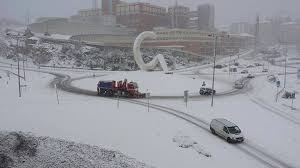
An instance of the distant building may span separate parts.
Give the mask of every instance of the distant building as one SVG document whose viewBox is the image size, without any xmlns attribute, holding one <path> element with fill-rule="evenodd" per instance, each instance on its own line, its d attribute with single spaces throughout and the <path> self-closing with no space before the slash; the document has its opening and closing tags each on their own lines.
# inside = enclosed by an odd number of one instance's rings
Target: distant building
<svg viewBox="0 0 300 168">
<path fill-rule="evenodd" d="M 117 4 L 117 12 L 116 10 L 117 23 L 120 24 L 124 25 L 130 28 L 134 28 L 138 31 L 136 32 L 141 32 L 149 30 L 151 30 L 155 27 L 163 27 L 168 26 L 170 25 L 170 21 L 168 16 L 166 12 L 166 8 L 146 3 L 136 2 L 138 3 L 123 3 Z"/>
<path fill-rule="evenodd" d="M 247 33 L 250 34 L 252 29 L 252 25 L 250 23 L 246 22 L 239 22 L 235 23 L 232 23 L 230 27 L 230 33 L 237 34 L 243 33 Z"/>
<path fill-rule="evenodd" d="M 300 42 L 300 23 L 292 22 L 285 22 L 287 23 L 282 23 L 280 26 L 280 42 L 282 43 L 295 44 Z"/>
<path fill-rule="evenodd" d="M 174 6 L 168 7 L 168 15 L 170 16 L 171 22 L 171 27 L 174 28 L 187 28 L 188 23 L 189 19 L 189 8 L 184 6 L 176 5 Z"/>
<path fill-rule="evenodd" d="M 85 9 L 78 11 L 78 15 L 74 15 L 69 18 L 48 17 L 38 18 L 35 23 L 33 23 L 28 26 L 31 31 L 35 33 L 47 34 L 49 33 L 50 35 L 55 34 L 68 35 L 72 36 L 71 39 L 75 40 L 86 41 L 99 44 L 104 45 L 110 44 L 114 42 L 125 43 L 131 42 L 134 36 L 135 30 L 116 24 L 116 16 L 112 15 L 102 15 L 101 9 L 95 8 L 90 9 Z"/>
<path fill-rule="evenodd" d="M 198 6 L 196 11 L 194 11 L 190 12 L 189 19 L 189 23 L 188 27 L 190 28 L 209 31 L 214 31 L 215 27 L 214 21 L 215 15 L 215 10 L 213 5 L 209 4 L 203 4 Z"/>
<path fill-rule="evenodd" d="M 116 15 L 116 12 L 117 4 L 124 3 L 124 2 L 119 1 L 121 0 L 102 0 L 102 14 L 105 15 Z"/>
<path fill-rule="evenodd" d="M 264 20 L 264 21 L 259 22 L 259 29 L 258 36 L 259 44 L 265 46 L 267 46 L 277 44 L 279 43 L 279 32 L 278 32 L 274 30 L 278 30 L 277 29 L 273 22 L 268 20 Z"/>
<path fill-rule="evenodd" d="M 113 15 L 102 15 L 102 10 L 98 8 L 94 9 L 85 9 L 79 10 L 77 15 L 73 15 L 69 20 L 71 22 L 80 23 L 93 24 L 111 26 L 115 26 L 116 24 L 116 17 Z"/>
<path fill-rule="evenodd" d="M 145 46 L 159 47 L 160 46 L 173 46 L 176 48 L 189 52 L 196 53 L 200 55 L 204 55 L 209 56 L 213 55 L 214 45 L 214 38 L 211 36 L 213 32 L 203 31 L 204 30 L 182 29 L 156 29 L 154 30 L 157 35 L 157 39 L 147 39 L 144 43 Z M 217 44 L 217 54 L 227 55 L 228 54 L 236 54 L 240 48 L 246 48 L 249 43 L 244 40 L 253 40 L 253 36 L 248 37 L 237 35 L 233 35 L 228 37 L 228 34 L 224 33 L 219 33 L 222 37 L 219 38 Z"/>
<path fill-rule="evenodd" d="M 83 9 L 78 11 L 78 15 L 81 17 L 97 16 L 101 16 L 102 14 L 101 15 L 101 10 L 102 9 L 98 8 L 93 9 L 95 8 L 91 9 Z"/>
</svg>

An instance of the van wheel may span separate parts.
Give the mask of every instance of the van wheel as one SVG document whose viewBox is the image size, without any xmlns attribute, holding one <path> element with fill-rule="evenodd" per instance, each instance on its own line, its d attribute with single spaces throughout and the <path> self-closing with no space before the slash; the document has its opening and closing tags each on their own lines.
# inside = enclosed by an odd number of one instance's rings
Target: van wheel
<svg viewBox="0 0 300 168">
<path fill-rule="evenodd" d="M 211 132 L 214 134 L 216 134 L 214 129 L 211 127 L 210 128 Z"/>
<path fill-rule="evenodd" d="M 227 141 L 229 143 L 233 142 L 232 141 L 228 136 Z"/>
</svg>

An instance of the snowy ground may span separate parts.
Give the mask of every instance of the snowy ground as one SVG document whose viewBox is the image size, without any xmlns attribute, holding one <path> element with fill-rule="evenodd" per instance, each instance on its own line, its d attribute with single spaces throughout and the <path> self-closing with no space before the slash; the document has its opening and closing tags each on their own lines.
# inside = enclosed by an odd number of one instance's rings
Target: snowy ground
<svg viewBox="0 0 300 168">
<path fill-rule="evenodd" d="M 76 142 L 100 146 L 114 150 L 118 150 L 127 155 L 145 163 L 157 167 L 197 167 L 200 165 L 207 167 L 217 167 L 221 165 L 225 165 L 237 167 L 243 167 L 247 165 L 250 167 L 264 167 L 225 142 L 192 125 L 188 124 L 184 121 L 152 109 L 147 113 L 147 108 L 123 102 L 120 102 L 120 109 L 117 108 L 117 102 L 97 97 L 93 98 L 84 96 L 79 96 L 72 94 L 59 91 L 60 104 L 57 105 L 55 91 L 48 87 L 49 81 L 53 80 L 53 76 L 41 73 L 28 72 L 27 88 L 23 90 L 22 98 L 18 98 L 17 79 L 12 75 L 10 81 L 5 73 L 1 73 L 2 78 L 0 88 L 2 94 L 0 104 L 3 110 L 1 110 L 0 126 L 2 130 L 31 132 L 40 136 L 47 136 L 71 140 Z M 178 142 L 173 142 L 173 139 L 179 136 L 188 137 L 197 143 L 196 147 L 186 149 L 178 146 Z M 211 155 L 210 158 L 198 152 L 206 153 Z M 239 162 L 236 161 L 238 155 Z"/>
<path fill-rule="evenodd" d="M 18 98 L 17 81 L 16 77 L 12 75 L 8 78 L 5 72 L 0 71 L 0 94 L 0 101 L 1 111 L 0 126 L 2 130 L 32 132 L 39 136 L 49 136 L 102 147 L 109 149 L 116 150 L 145 163 L 157 167 L 170 167 L 174 168 L 195 167 L 269 167 L 240 150 L 241 145 L 237 144 L 232 145 L 204 130 L 185 121 L 158 110 L 152 109 L 148 112 L 146 107 L 136 105 L 121 101 L 118 108 L 118 101 L 97 97 L 90 97 L 58 91 L 60 104 L 57 104 L 55 90 L 49 88 L 49 82 L 55 78 L 51 75 L 35 72 L 27 72 L 27 87 L 22 89 L 22 98 Z M 214 118 L 224 117 L 240 126 L 246 138 L 245 143 L 255 146 L 270 155 L 283 161 L 292 167 L 300 167 L 298 159 L 300 137 L 297 133 L 300 129 L 299 99 L 295 99 L 294 104 L 295 110 L 290 110 L 288 106 L 290 101 L 279 98 L 277 103 L 274 98 L 276 86 L 267 80 L 267 76 L 259 76 L 263 67 L 259 67 L 248 70 L 257 75 L 249 84 L 252 88 L 246 93 L 235 95 L 215 97 L 214 108 L 210 108 L 210 99 L 193 100 L 189 102 L 187 108 L 182 100 L 151 100 L 151 103 L 157 104 L 173 108 L 200 118 L 208 123 Z M 134 72 L 125 74 L 128 80 L 140 80 L 141 89 L 150 89 L 153 93 L 175 94 L 182 94 L 182 90 L 186 88 L 197 91 L 204 79 L 209 86 L 211 69 L 200 69 L 199 74 L 191 75 L 187 73 L 168 75 L 157 72 L 146 73 Z M 217 91 L 231 89 L 234 81 L 244 75 L 238 73 L 230 75 L 222 70 L 217 70 L 216 83 Z M 97 81 L 101 78 L 91 78 L 74 82 L 74 85 L 94 91 Z M 293 73 L 287 77 L 287 87 L 299 92 L 299 81 Z M 56 70 L 54 72 L 67 73 L 73 77 L 90 76 L 92 72 L 76 72 L 68 71 L 64 72 Z M 121 73 L 100 73 L 96 74 L 109 74 L 102 79 L 114 78 L 122 80 L 125 76 Z M 269 65 L 270 71 L 275 74 L 283 72 L 283 68 Z M 166 90 L 173 82 L 178 83 L 175 89 Z M 251 64 L 255 62 L 239 60 L 243 64 Z M 295 69 L 288 68 L 288 72 L 295 72 Z M 279 76 L 282 84 L 282 76 Z M 159 84 L 160 90 L 156 90 Z"/>
<path fill-rule="evenodd" d="M 199 89 L 203 81 L 205 81 L 207 85 L 211 85 L 211 79 L 204 78 L 200 79 L 197 79 L 192 76 L 186 76 L 175 74 L 165 74 L 162 72 L 144 72 L 139 71 L 135 72 L 125 72 L 115 73 L 102 77 L 89 78 L 73 82 L 75 86 L 89 90 L 96 91 L 96 85 L 99 80 L 115 80 L 117 81 L 126 79 L 129 81 L 134 81 L 138 83 L 140 87 L 140 92 L 149 92 L 153 96 L 183 96 L 184 91 L 189 90 L 190 95 L 199 95 Z M 222 92 L 232 89 L 232 83 L 223 83 L 216 86 L 217 91 Z"/>
</svg>

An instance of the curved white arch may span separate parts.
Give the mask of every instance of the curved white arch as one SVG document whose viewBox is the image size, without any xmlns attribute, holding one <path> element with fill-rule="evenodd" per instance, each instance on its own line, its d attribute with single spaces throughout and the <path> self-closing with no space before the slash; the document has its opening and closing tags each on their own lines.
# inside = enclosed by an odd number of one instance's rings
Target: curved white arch
<svg viewBox="0 0 300 168">
<path fill-rule="evenodd" d="M 157 65 L 159 63 L 164 71 L 168 71 L 168 68 L 165 60 L 163 56 L 164 55 L 159 54 L 156 56 L 155 56 L 153 60 L 146 64 L 143 59 L 142 56 L 140 49 L 140 46 L 143 40 L 147 38 L 154 39 L 158 36 L 153 32 L 147 31 L 146 31 L 142 33 L 136 38 L 136 39 L 134 43 L 133 50 L 134 58 L 137 64 L 140 68 L 141 70 L 148 71 L 153 70 Z"/>
</svg>

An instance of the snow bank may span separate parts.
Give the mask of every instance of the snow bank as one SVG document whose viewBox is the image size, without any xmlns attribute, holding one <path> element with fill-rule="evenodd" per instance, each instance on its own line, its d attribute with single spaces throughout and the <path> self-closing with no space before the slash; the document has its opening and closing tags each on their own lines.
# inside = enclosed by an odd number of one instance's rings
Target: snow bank
<svg viewBox="0 0 300 168">
<path fill-rule="evenodd" d="M 19 132 L 0 132 L 0 166 L 17 168 L 32 167 L 46 168 L 50 167 L 61 168 L 72 168 L 77 167 L 92 168 L 96 167 L 107 168 L 125 168 L 129 167 L 134 168 L 142 168 L 151 167 L 144 164 L 126 156 L 119 152 L 115 151 L 107 150 L 99 147 L 76 143 L 68 141 L 56 139 L 48 137 L 36 137 L 32 135 Z"/>
</svg>

